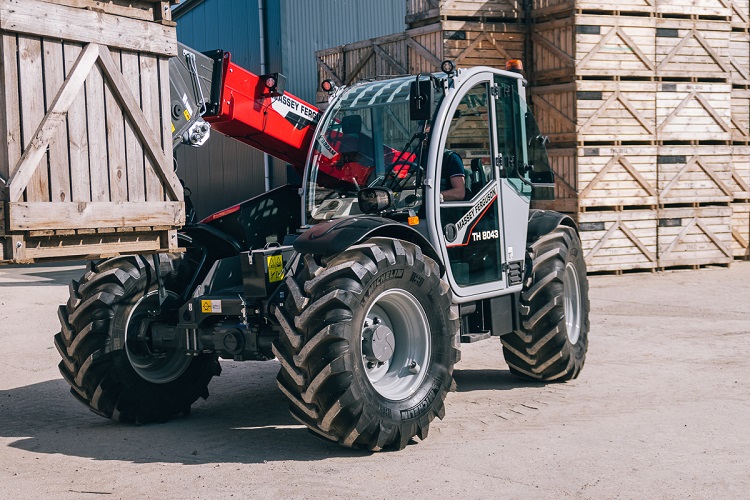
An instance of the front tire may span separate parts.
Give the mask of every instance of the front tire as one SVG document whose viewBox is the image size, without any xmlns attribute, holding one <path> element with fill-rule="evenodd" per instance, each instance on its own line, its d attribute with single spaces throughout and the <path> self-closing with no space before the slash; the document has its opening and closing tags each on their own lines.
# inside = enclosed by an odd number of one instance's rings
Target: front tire
<svg viewBox="0 0 750 500">
<path fill-rule="evenodd" d="M 138 338 L 141 324 L 153 315 L 152 311 L 158 308 L 158 293 L 152 259 L 139 256 L 113 258 L 91 267 L 79 282 L 73 281 L 70 286 L 70 297 L 66 305 L 61 305 L 58 312 L 62 331 L 55 336 L 55 345 L 62 358 L 59 367 L 62 376 L 69 384 L 73 395 L 95 413 L 115 421 L 131 423 L 163 422 L 180 413 L 188 413 L 192 404 L 200 397 L 208 397 L 207 385 L 212 377 L 220 373 L 220 366 L 213 354 L 190 357 L 179 351 L 153 353 Z M 178 267 L 187 263 L 181 257 L 160 256 L 163 273 L 169 266 L 173 272 L 166 273 L 165 282 L 169 295 L 162 308 L 164 320 L 176 322 L 177 298 L 181 292 Z"/>
<path fill-rule="evenodd" d="M 512 373 L 521 377 L 544 381 L 564 381 L 577 378 L 584 364 L 588 345 L 589 315 L 588 286 L 585 263 L 580 241 L 574 229 L 566 226 L 559 226 L 550 233 L 542 236 L 530 244 L 527 250 L 530 258 L 531 271 L 524 284 L 520 304 L 521 328 L 511 334 L 501 337 L 505 359 Z"/>
<path fill-rule="evenodd" d="M 330 259 L 319 259 L 311 255 L 300 255 L 286 280 L 287 296 L 284 306 L 276 309 L 275 314 L 283 331 L 274 345 L 274 351 L 282 365 L 276 382 L 289 399 L 291 415 L 313 431 L 344 446 L 379 450 L 385 448 L 403 449 L 414 436 L 425 440 L 431 420 L 444 417 L 444 400 L 452 384 L 452 370 L 459 357 L 459 327 L 457 306 L 452 305 L 450 287 L 440 278 L 437 264 L 422 253 L 420 248 L 406 241 L 384 238 L 373 238 Z"/>
</svg>

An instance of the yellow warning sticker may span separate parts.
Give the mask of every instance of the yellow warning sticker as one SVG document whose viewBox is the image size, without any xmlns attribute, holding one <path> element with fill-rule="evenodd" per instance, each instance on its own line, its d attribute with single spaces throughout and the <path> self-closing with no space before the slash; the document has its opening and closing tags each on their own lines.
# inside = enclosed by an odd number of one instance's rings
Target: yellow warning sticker
<svg viewBox="0 0 750 500">
<path fill-rule="evenodd" d="M 176 129 L 176 128 L 172 122 L 171 126 L 172 130 L 172 133 L 174 133 Z"/>
<path fill-rule="evenodd" d="M 283 267 L 283 260 L 282 255 L 277 255 L 273 256 L 267 256 L 268 272 L 269 282 L 274 283 L 283 280 L 284 276 Z"/>
<path fill-rule="evenodd" d="M 186 108 L 183 113 L 185 117 L 185 119 L 189 121 L 191 117 L 191 115 L 190 113 Z"/>
<path fill-rule="evenodd" d="M 201 309 L 202 313 L 209 314 L 220 314 L 222 311 L 222 305 L 221 300 L 201 300 Z"/>
</svg>

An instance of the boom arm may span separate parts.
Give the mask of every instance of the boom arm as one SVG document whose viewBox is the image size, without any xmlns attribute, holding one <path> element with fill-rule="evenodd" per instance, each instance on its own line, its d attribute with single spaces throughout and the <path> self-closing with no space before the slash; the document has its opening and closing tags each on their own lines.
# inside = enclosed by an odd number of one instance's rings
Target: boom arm
<svg viewBox="0 0 750 500">
<path fill-rule="evenodd" d="M 172 104 L 173 136 L 175 147 L 182 143 L 201 145 L 196 139 L 202 130 L 208 131 L 204 121 L 209 123 L 214 130 L 245 143 L 289 163 L 302 172 L 320 113 L 317 108 L 283 90 L 283 76 L 278 74 L 258 76 L 233 63 L 228 52 L 218 51 L 202 54 L 180 44 L 178 56 L 170 62 L 170 79 L 172 86 Z"/>
</svg>

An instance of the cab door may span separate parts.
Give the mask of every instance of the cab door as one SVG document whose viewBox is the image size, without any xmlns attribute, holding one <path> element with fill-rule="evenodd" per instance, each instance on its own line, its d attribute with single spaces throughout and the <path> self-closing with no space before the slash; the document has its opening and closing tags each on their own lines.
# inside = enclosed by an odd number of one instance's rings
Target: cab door
<svg viewBox="0 0 750 500">
<path fill-rule="evenodd" d="M 469 79 L 460 87 L 449 107 L 443 124 L 435 171 L 435 182 L 440 184 L 436 214 L 436 230 L 444 260 L 447 264 L 449 280 L 458 299 L 506 289 L 504 266 L 505 262 L 500 181 L 500 168 L 506 151 L 498 148 L 496 119 L 497 99 L 497 88 L 491 76 L 479 74 Z M 459 176 L 456 167 L 458 157 L 463 166 L 464 198 L 460 199 L 442 194 L 455 191 L 455 178 Z"/>
</svg>

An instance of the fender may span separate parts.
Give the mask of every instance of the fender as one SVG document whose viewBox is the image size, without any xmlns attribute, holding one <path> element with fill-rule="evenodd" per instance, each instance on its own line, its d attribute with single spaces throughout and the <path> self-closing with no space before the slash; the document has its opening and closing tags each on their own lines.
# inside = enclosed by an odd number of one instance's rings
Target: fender
<svg viewBox="0 0 750 500">
<path fill-rule="evenodd" d="M 379 236 L 400 239 L 413 243 L 421 248 L 423 253 L 433 259 L 438 264 L 442 276 L 446 269 L 440 257 L 430 242 L 416 230 L 406 225 L 385 218 L 370 216 L 356 216 L 327 222 L 315 225 L 297 238 L 294 243 L 294 249 L 301 253 L 328 256 L 337 254 L 356 244 L 360 243 L 368 238 Z"/>
<path fill-rule="evenodd" d="M 553 211 L 533 209 L 529 211 L 527 239 L 527 245 L 534 242 L 544 235 L 548 234 L 554 230 L 557 226 L 562 225 L 572 227 L 578 234 L 578 229 L 576 224 L 572 218 L 567 215 Z"/>
</svg>

